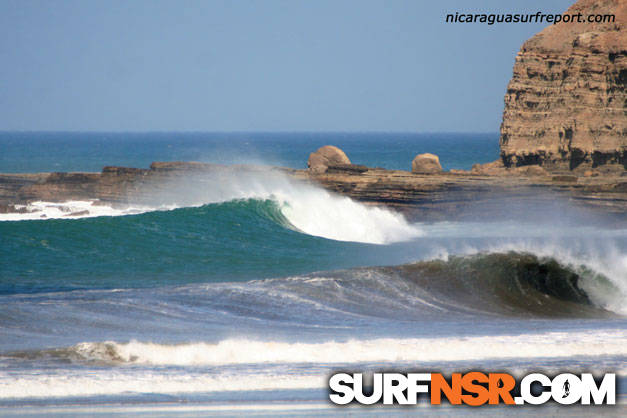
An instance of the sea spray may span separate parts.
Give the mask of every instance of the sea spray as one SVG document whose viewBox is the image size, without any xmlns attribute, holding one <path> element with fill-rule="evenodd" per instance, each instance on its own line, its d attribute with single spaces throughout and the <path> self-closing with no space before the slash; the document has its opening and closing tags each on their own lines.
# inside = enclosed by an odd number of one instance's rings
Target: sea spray
<svg viewBox="0 0 627 418">
<path fill-rule="evenodd" d="M 555 240 L 547 242 L 541 242 L 531 239 L 524 239 L 506 240 L 502 238 L 489 245 L 477 247 L 469 243 L 458 249 L 456 253 L 462 255 L 491 254 L 512 252 L 517 253 L 529 253 L 538 257 L 557 260 L 564 266 L 581 277 L 579 285 L 595 305 L 627 316 L 627 253 L 616 243 L 612 239 L 608 239 L 603 242 L 583 240 L 571 240 L 566 243 Z M 444 259 L 448 258 L 446 251 L 442 251 L 438 258 Z M 625 231 L 614 231 L 618 237 L 624 236 Z M 579 230 L 578 235 L 585 235 L 586 230 Z M 550 231 L 544 228 L 545 232 Z"/>
<path fill-rule="evenodd" d="M 168 210 L 184 207 L 193 207 L 245 199 L 268 200 L 275 201 L 291 227 L 306 234 L 341 241 L 349 241 L 376 244 L 385 244 L 410 240 L 423 234 L 418 226 L 409 224 L 402 215 L 385 208 L 366 206 L 347 197 L 333 194 L 316 186 L 291 180 L 280 173 L 268 170 L 246 171 L 241 172 L 231 171 L 227 174 L 223 173 L 197 175 L 181 180 L 171 180 L 165 183 L 164 190 L 156 191 L 149 199 L 130 205 L 113 207 L 89 201 L 49 202 L 35 202 L 20 207 L 25 213 L 0 214 L 0 220 L 72 219 L 101 216 L 115 216 L 130 215 L 159 210 Z"/>
</svg>

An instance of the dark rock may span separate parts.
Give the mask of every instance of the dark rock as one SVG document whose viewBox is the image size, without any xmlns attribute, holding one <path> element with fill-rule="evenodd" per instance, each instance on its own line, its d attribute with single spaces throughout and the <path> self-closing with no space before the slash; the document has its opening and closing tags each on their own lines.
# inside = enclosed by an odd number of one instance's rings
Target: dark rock
<svg viewBox="0 0 627 418">
<path fill-rule="evenodd" d="M 340 173 L 344 172 L 349 173 L 357 173 L 355 174 L 363 173 L 369 170 L 369 168 L 363 165 L 349 164 L 330 164 L 327 168 L 326 173 Z"/>
</svg>

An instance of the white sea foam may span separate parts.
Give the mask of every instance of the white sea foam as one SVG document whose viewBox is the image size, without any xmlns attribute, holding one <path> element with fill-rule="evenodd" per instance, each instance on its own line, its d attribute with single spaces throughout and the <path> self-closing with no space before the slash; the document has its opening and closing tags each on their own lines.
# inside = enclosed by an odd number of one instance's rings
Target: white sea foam
<svg viewBox="0 0 627 418">
<path fill-rule="evenodd" d="M 423 234 L 417 225 L 411 225 L 399 214 L 386 209 L 365 206 L 346 197 L 335 196 L 323 190 L 315 189 L 296 196 L 289 194 L 277 194 L 276 196 L 282 204 L 281 211 L 291 224 L 299 230 L 311 235 L 342 241 L 351 241 L 378 244 L 383 244 L 409 240 Z"/>
<path fill-rule="evenodd" d="M 428 338 L 411 338 L 407 339 L 385 338 L 369 340 L 350 340 L 345 342 L 295 343 L 238 339 L 227 339 L 216 344 L 204 343 L 193 343 L 178 345 L 165 345 L 133 341 L 126 343 L 107 342 L 101 343 L 82 343 L 73 347 L 73 351 L 82 358 L 90 360 L 156 365 L 176 365 L 181 366 L 274 363 L 344 363 L 409 361 L 418 362 L 483 360 L 484 359 L 560 357 L 610 355 L 627 355 L 627 330 L 588 332 L 552 333 L 498 336 Z"/>
<path fill-rule="evenodd" d="M 499 360 L 512 361 L 514 373 L 522 373 L 520 358 L 537 368 L 539 364 L 549 364 L 556 359 L 571 358 L 576 364 L 582 357 L 627 355 L 627 330 L 607 330 L 591 332 L 557 332 L 504 336 L 458 337 L 399 339 L 389 338 L 341 342 L 295 343 L 230 339 L 215 344 L 199 343 L 168 345 L 135 342 L 125 343 L 82 343 L 72 348 L 76 354 L 90 360 L 126 362 L 134 367 L 88 368 L 59 370 L 34 374 L 26 373 L 18 374 L 0 371 L 0 399 L 16 398 L 65 397 L 145 393 L 204 393 L 209 392 L 307 389 L 327 387 L 328 371 L 342 364 L 370 363 L 379 365 L 409 362 L 416 367 L 427 367 L 431 363 Z M 201 366 L 218 367 L 210 373 L 193 369 Z M 627 370 L 620 368 L 614 372 L 625 374 Z M 308 363 L 315 364 L 310 368 L 301 366 Z M 300 364 L 295 369 L 290 363 Z M 253 365 L 265 364 L 262 368 Z"/>
<path fill-rule="evenodd" d="M 193 190 L 186 185 L 177 186 L 179 192 L 173 201 L 186 206 L 197 206 L 202 204 L 224 202 L 240 199 L 255 199 L 274 200 L 279 204 L 280 210 L 293 227 L 306 234 L 341 241 L 349 241 L 378 244 L 384 244 L 409 240 L 423 234 L 418 226 L 409 224 L 402 215 L 384 208 L 366 206 L 347 197 L 331 193 L 319 187 L 304 182 L 296 182 L 277 172 L 261 171 L 259 172 L 242 172 L 219 178 L 210 177 L 202 179 L 201 187 L 196 186 Z"/>
<path fill-rule="evenodd" d="M 153 207 L 136 205 L 117 208 L 105 205 L 100 205 L 93 201 L 80 201 L 52 202 L 36 201 L 25 205 L 15 205 L 16 209 L 25 211 L 22 213 L 12 213 L 0 214 L 0 221 L 42 220 L 51 219 L 73 219 L 104 216 L 118 216 L 136 214 L 158 209 Z M 165 207 L 161 209 L 169 209 Z"/>
<path fill-rule="evenodd" d="M 171 373 L 147 370 L 135 370 L 131 371 L 119 370 L 108 372 L 102 370 L 90 372 L 59 372 L 48 375 L 23 374 L 19 376 L 10 376 L 0 371 L 0 399 L 17 398 L 38 398 L 71 397 L 141 393 L 158 393 L 167 394 L 241 391 L 274 390 L 321 388 L 326 385 L 325 375 L 303 376 L 246 373 L 217 375 L 209 374 Z"/>
</svg>

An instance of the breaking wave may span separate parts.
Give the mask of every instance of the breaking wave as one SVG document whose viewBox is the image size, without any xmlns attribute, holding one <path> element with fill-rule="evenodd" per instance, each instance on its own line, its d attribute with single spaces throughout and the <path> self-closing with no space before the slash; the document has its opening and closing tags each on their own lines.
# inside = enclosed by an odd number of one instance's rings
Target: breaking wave
<svg viewBox="0 0 627 418">
<path fill-rule="evenodd" d="M 537 255 L 527 252 L 510 251 L 503 253 L 480 253 L 472 255 L 449 257 L 445 260 L 437 260 L 379 269 L 390 274 L 397 274 L 429 294 L 434 300 L 454 300 L 461 306 L 504 315 L 565 316 L 592 316 L 603 315 L 603 311 L 615 311 L 619 314 L 625 307 L 627 299 L 620 285 L 625 282 L 625 272 L 616 272 L 612 276 L 603 273 L 586 264 L 560 261 L 554 257 Z"/>
<path fill-rule="evenodd" d="M 248 309 L 263 316 L 268 314 L 254 309 L 256 303 L 263 307 L 272 306 L 274 315 L 288 315 L 299 305 L 302 316 L 291 314 L 292 319 L 309 322 L 311 317 L 332 320 L 339 317 L 352 318 L 383 318 L 408 321 L 454 319 L 484 316 L 500 317 L 563 318 L 595 318 L 612 317 L 626 313 L 627 297 L 620 285 L 625 277 L 606 275 L 584 264 L 563 263 L 552 257 L 535 255 L 531 253 L 510 251 L 457 256 L 390 267 L 366 267 L 287 278 L 256 281 L 237 286 L 225 285 L 229 291 L 208 284 L 204 289 L 215 297 L 231 297 L 252 302 Z"/>
<path fill-rule="evenodd" d="M 127 343 L 109 342 L 85 342 L 65 349 L 49 350 L 29 355 L 63 358 L 78 362 L 183 366 L 216 366 L 240 364 L 278 363 L 326 363 L 343 364 L 377 362 L 411 362 L 466 361 L 492 359 L 588 356 L 609 355 L 613 356 L 627 355 L 627 331 L 598 331 L 594 332 L 557 332 L 517 335 L 427 338 L 382 338 L 367 340 L 332 341 L 315 343 L 249 340 L 251 339 L 228 339 L 215 343 L 191 343 L 172 345 L 132 341 Z"/>
<path fill-rule="evenodd" d="M 137 318 L 154 328 L 153 313 L 167 327 L 187 327 L 191 335 L 199 335 L 207 323 L 232 329 L 285 327 L 343 329 L 358 327 L 412 329 L 420 336 L 420 323 L 453 323 L 502 318 L 619 318 L 627 300 L 624 293 L 608 277 L 587 267 L 561 264 L 556 259 L 525 253 L 510 252 L 451 257 L 447 260 L 433 260 L 392 267 L 368 267 L 282 278 L 235 283 L 211 283 L 149 289 L 130 289 L 79 291 L 52 295 L 49 303 L 42 305 L 39 296 L 25 296 L 18 302 L 21 306 L 51 309 L 56 321 L 71 324 L 94 310 L 108 312 L 108 327 L 114 330 L 130 318 Z M 58 351 L 67 355 L 125 362 L 158 362 L 175 354 L 187 362 L 229 362 L 228 358 L 236 358 L 241 362 L 276 361 L 306 361 L 306 356 L 321 354 L 322 358 L 348 361 L 333 352 L 346 349 L 349 357 L 365 361 L 388 358 L 406 358 L 397 349 L 383 352 L 378 347 L 389 346 L 390 342 L 379 341 L 369 346 L 335 342 L 324 345 L 275 343 L 231 342 L 203 343 L 173 346 L 134 342 L 123 344 L 115 342 L 78 344 L 69 351 Z M 427 347 L 426 352 L 447 353 L 446 346 L 439 347 L 441 340 L 406 339 L 402 347 Z M 30 316 L 5 317 L 7 327 L 28 329 L 35 326 Z M 489 352 L 475 340 L 464 351 L 468 357 L 472 347 L 482 347 L 476 356 L 499 356 L 512 341 Z M 53 307 L 60 304 L 70 307 L 67 318 Z M 586 339 L 586 344 L 572 346 L 572 352 L 594 344 Z M 599 344 L 599 351 L 612 346 L 610 337 L 606 336 L 607 344 Z M 246 354 L 232 351 L 239 345 L 246 346 Z M 463 345 L 466 338 L 460 338 L 450 345 Z M 75 331 L 77 335 L 87 335 L 92 330 Z"/>
<path fill-rule="evenodd" d="M 171 185 L 167 193 L 158 194 L 138 204 L 113 207 L 90 201 L 46 202 L 33 202 L 27 205 L 16 205 L 17 213 L 0 214 L 0 221 L 63 219 L 75 219 L 106 216 L 134 215 L 152 211 L 159 211 L 218 204 L 228 202 L 239 202 L 245 206 L 249 200 L 273 202 L 281 215 L 272 214 L 272 218 L 279 217 L 288 221 L 282 225 L 309 235 L 340 241 L 348 241 L 377 244 L 384 244 L 410 240 L 423 234 L 420 228 L 407 222 L 401 214 L 379 207 L 369 207 L 344 196 L 340 196 L 306 183 L 296 183 L 276 173 L 263 172 L 254 174 L 244 172 L 227 178 L 204 177 L 190 180 L 190 184 Z"/>
<path fill-rule="evenodd" d="M 60 302 L 79 318 L 105 308 L 111 323 L 101 322 L 98 334 L 143 312 L 147 324 L 157 321 L 167 327 L 185 328 L 194 337 L 182 343 L 112 339 L 87 341 L 54 349 L 24 350 L 2 353 L 0 361 L 39 362 L 94 368 L 100 372 L 80 374 L 70 367 L 68 375 L 24 376 L 17 378 L 0 374 L 0 398 L 89 396 L 126 393 L 140 390 L 156 393 L 287 389 L 325 387 L 323 370 L 354 365 L 373 367 L 403 364 L 421 367 L 431 364 L 483 364 L 496 361 L 505 364 L 523 358 L 530 364 L 570 362 L 574 361 L 593 364 L 601 357 L 620 364 L 627 355 L 627 330 L 620 328 L 542 330 L 508 328 L 486 335 L 481 332 L 420 334 L 420 324 L 464 323 L 478 327 L 482 318 L 586 318 L 619 317 L 607 303 L 607 295 L 624 298 L 618 306 L 625 306 L 625 296 L 614 283 L 618 277 L 610 278 L 586 265 L 570 264 L 551 257 L 511 251 L 458 256 L 390 267 L 360 268 L 301 276 L 236 283 L 213 283 L 166 288 L 60 293 L 43 306 L 40 296 L 32 297 L 34 305 L 53 308 Z M 301 330 L 323 327 L 397 327 L 402 333 L 368 337 L 347 333 L 307 340 L 273 337 L 276 324 Z M 203 327 L 193 328 L 207 321 L 217 327 L 222 321 L 230 329 L 263 328 L 259 336 L 225 336 L 213 340 Z M 56 311 L 55 321 L 65 324 L 79 322 Z M 281 376 L 252 375 L 250 371 L 271 369 Z M 20 305 L 27 313 L 31 296 L 25 296 Z M 295 367 L 308 373 L 284 374 Z"/>
</svg>

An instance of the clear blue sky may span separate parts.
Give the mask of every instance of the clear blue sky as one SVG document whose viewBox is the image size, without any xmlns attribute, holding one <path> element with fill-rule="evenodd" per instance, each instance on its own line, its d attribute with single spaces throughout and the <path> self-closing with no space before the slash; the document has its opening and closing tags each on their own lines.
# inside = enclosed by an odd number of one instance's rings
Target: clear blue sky
<svg viewBox="0 0 627 418">
<path fill-rule="evenodd" d="M 572 0 L 482 1 L 357 0 L 159 1 L 56 1 L 0 0 L 0 130 L 143 131 L 450 131 L 496 132 L 499 128 L 506 85 L 510 77 L 515 55 L 523 41 L 547 24 L 445 24 L 445 13 L 459 11 L 506 13 L 562 13 Z"/>
</svg>

